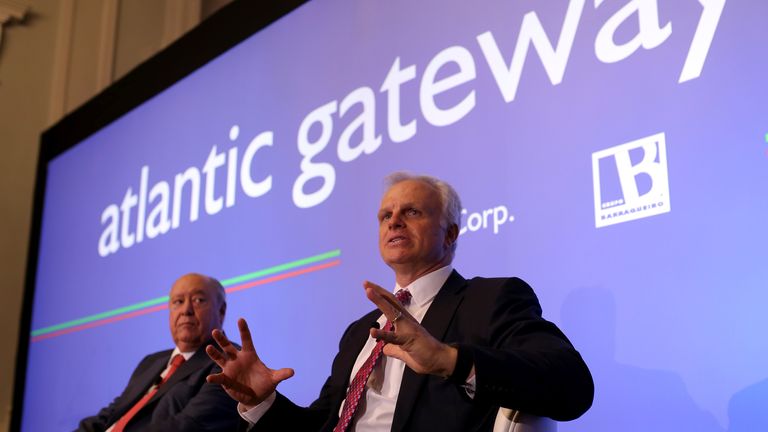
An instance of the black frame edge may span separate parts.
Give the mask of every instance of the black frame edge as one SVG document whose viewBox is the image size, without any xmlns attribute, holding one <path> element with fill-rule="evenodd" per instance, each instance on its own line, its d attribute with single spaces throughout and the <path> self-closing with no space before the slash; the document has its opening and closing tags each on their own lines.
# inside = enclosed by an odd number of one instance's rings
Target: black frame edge
<svg viewBox="0 0 768 432">
<path fill-rule="evenodd" d="M 125 114 L 174 84 L 226 51 L 309 1 L 305 0 L 234 0 L 163 50 L 154 55 L 42 133 L 40 138 L 33 199 L 24 287 L 20 317 L 9 431 L 21 430 L 32 314 L 48 163 L 54 158 Z"/>
</svg>

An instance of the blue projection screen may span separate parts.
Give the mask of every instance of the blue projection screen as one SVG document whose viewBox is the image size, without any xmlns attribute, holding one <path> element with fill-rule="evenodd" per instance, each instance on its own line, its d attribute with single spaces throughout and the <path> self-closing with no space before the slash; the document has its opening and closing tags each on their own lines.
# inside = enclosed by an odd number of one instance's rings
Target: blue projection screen
<svg viewBox="0 0 768 432">
<path fill-rule="evenodd" d="M 248 318 L 258 351 L 270 367 L 293 367 L 297 374 L 279 388 L 299 404 L 309 404 L 318 394 L 346 325 L 374 307 L 364 298 L 363 279 L 394 287 L 393 276 L 378 256 L 376 215 L 386 173 L 402 170 L 439 176 L 456 186 L 465 206 L 455 266 L 464 276 L 519 276 L 534 286 L 547 317 L 562 327 L 588 362 L 597 385 L 594 406 L 582 419 L 558 425 L 560 431 L 749 431 L 768 430 L 768 343 L 762 331 L 767 328 L 768 232 L 768 84 L 768 2 L 712 0 L 394 1 L 315 0 L 280 18 L 44 164 L 45 178 L 34 281 L 22 417 L 23 431 L 70 430 L 119 394 L 136 364 L 145 354 L 173 347 L 168 328 L 167 293 L 176 277 L 191 271 L 217 276 L 229 291 L 225 331 L 236 337 L 236 318 Z"/>
</svg>

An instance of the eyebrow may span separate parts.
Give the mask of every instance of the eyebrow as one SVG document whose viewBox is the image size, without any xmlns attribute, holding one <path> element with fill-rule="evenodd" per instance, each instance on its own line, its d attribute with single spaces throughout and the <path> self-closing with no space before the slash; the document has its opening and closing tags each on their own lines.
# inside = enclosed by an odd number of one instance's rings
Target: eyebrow
<svg viewBox="0 0 768 432">
<path fill-rule="evenodd" d="M 414 202 L 406 202 L 399 205 L 397 206 L 400 208 L 404 208 L 421 207 L 421 205 L 417 204 Z M 384 207 L 380 208 L 379 212 L 386 210 L 391 210 L 391 206 L 387 207 Z"/>
<path fill-rule="evenodd" d="M 413 208 L 422 210 L 424 207 L 423 205 L 417 204 L 414 202 L 407 202 L 397 206 L 401 209 L 405 209 L 405 210 Z M 379 210 L 377 214 L 380 215 L 383 213 L 392 212 L 392 211 L 391 207 L 384 207 Z"/>
<path fill-rule="evenodd" d="M 197 295 L 202 295 L 207 297 L 209 295 L 204 291 L 206 290 L 195 290 L 188 294 L 178 294 L 170 296 L 170 299 L 174 299 L 188 295 L 194 296 Z"/>
</svg>

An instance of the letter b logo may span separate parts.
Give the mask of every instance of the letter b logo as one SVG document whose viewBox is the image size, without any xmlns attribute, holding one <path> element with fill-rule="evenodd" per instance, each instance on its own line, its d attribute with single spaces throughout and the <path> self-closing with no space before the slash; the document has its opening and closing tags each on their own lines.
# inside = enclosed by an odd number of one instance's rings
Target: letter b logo
<svg viewBox="0 0 768 432">
<path fill-rule="evenodd" d="M 592 154 L 593 180 L 595 212 L 595 223 L 597 228 L 669 212 L 670 208 L 665 139 L 665 133 L 658 134 L 596 152 Z"/>
</svg>

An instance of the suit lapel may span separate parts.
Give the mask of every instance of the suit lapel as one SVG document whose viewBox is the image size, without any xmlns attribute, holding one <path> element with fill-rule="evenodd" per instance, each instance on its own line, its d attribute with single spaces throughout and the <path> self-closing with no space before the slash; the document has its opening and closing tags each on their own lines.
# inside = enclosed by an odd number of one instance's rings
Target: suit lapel
<svg viewBox="0 0 768 432">
<path fill-rule="evenodd" d="M 463 299 L 463 289 L 466 285 L 466 281 L 459 273 L 454 270 L 436 296 L 424 317 L 421 324 L 429 333 L 439 340 L 443 340 L 457 308 Z M 428 376 L 418 374 L 406 366 L 398 396 L 391 431 L 399 431 L 404 428 L 415 404 L 419 393 L 427 381 Z"/>
<path fill-rule="evenodd" d="M 382 312 L 377 309 L 369 313 L 359 320 L 360 324 L 351 329 L 350 340 L 350 345 L 342 348 L 338 362 L 338 370 L 343 373 L 345 390 L 349 386 L 351 373 L 358 356 L 362 350 L 370 335 L 370 324 L 374 321 L 378 319 Z M 343 393 L 334 403 L 334 415 L 341 408 L 341 402 L 346 398 L 346 393 Z"/>
<path fill-rule="evenodd" d="M 110 423 L 114 423 L 118 419 L 124 415 L 130 408 L 134 406 L 137 401 L 146 394 L 149 387 L 157 381 L 159 376 L 166 366 L 172 350 L 168 350 L 159 354 L 141 373 L 131 381 L 136 384 L 132 386 L 130 392 L 124 399 L 125 403 L 120 408 L 115 410 L 115 419 L 110 419 Z"/>
<path fill-rule="evenodd" d="M 207 342 L 200 347 L 190 359 L 181 364 L 177 369 L 162 386 L 160 386 L 157 392 L 148 403 L 148 404 L 152 403 L 160 398 L 172 388 L 177 383 L 185 379 L 191 374 L 204 368 L 211 361 L 205 352 L 205 346 L 209 343 Z M 166 357 L 166 364 L 169 359 Z"/>
</svg>

